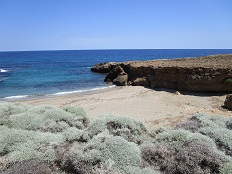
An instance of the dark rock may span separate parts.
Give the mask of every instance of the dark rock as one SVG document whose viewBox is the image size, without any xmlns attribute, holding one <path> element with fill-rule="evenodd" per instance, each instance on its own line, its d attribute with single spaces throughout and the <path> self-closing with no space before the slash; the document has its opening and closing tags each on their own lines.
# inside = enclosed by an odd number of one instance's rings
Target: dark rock
<svg viewBox="0 0 232 174">
<path fill-rule="evenodd" d="M 113 84 L 117 85 L 118 86 L 126 86 L 128 81 L 128 75 L 126 74 L 122 74 L 124 75 L 120 75 L 113 80 Z"/>
<path fill-rule="evenodd" d="M 149 82 L 147 78 L 148 77 L 138 77 L 130 81 L 132 82 L 131 85 L 136 86 L 150 86 Z"/>
<path fill-rule="evenodd" d="M 228 94 L 224 103 L 224 106 L 229 109 L 232 110 L 232 94 Z"/>
<path fill-rule="evenodd" d="M 122 68 L 122 67 L 118 65 L 119 66 L 117 66 L 108 73 L 104 81 L 107 82 L 113 82 L 114 78 L 115 79 L 119 76 L 126 75 L 126 74 Z"/>
<path fill-rule="evenodd" d="M 104 62 L 106 63 L 102 63 L 94 65 L 91 69 L 91 71 L 101 73 L 108 73 L 114 68 L 117 66 L 117 63 L 113 62 Z"/>
</svg>

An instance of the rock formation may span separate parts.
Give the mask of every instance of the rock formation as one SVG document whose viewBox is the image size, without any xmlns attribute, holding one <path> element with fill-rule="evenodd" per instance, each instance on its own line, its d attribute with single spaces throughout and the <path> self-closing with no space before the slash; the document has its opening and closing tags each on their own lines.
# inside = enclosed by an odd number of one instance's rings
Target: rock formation
<svg viewBox="0 0 232 174">
<path fill-rule="evenodd" d="M 145 86 L 153 88 L 159 87 L 160 88 L 169 88 L 178 90 L 193 91 L 221 92 L 232 92 L 232 54 L 227 55 L 218 55 L 195 58 L 188 58 L 163 60 L 141 61 L 137 61 L 118 63 L 113 62 L 109 63 L 99 64 L 95 65 L 91 70 L 95 72 L 108 73 L 104 81 L 113 83 L 117 85 L 124 85 Z"/>
<path fill-rule="evenodd" d="M 101 73 L 108 73 L 114 68 L 117 66 L 117 63 L 113 62 L 104 62 L 106 63 L 101 63 L 94 65 L 91 69 L 91 71 Z"/>
<path fill-rule="evenodd" d="M 232 110 L 232 94 L 228 94 L 224 103 L 224 106 L 229 109 Z"/>
</svg>

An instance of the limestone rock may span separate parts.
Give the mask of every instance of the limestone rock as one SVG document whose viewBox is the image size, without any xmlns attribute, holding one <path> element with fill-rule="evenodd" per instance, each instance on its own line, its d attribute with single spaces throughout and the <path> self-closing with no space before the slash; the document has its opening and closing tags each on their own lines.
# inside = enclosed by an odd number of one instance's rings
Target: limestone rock
<svg viewBox="0 0 232 174">
<path fill-rule="evenodd" d="M 229 109 L 232 110 L 232 94 L 228 94 L 224 103 L 224 106 Z"/>
</svg>

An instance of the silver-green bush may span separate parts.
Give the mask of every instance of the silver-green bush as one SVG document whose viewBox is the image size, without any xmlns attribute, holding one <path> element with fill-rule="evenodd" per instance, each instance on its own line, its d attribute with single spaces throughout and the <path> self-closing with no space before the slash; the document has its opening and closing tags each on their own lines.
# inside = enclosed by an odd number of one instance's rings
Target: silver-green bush
<svg viewBox="0 0 232 174">
<path fill-rule="evenodd" d="M 67 112 L 61 109 L 50 106 L 38 106 L 40 107 L 35 107 L 26 111 L 26 112 L 19 114 L 11 115 L 9 119 L 9 124 L 8 122 L 7 126 L 20 129 L 31 130 L 38 130 L 44 132 L 61 132 L 66 129 L 70 127 L 75 127 L 79 129 L 84 129 L 86 125 L 85 121 L 86 117 L 82 111 L 82 109 L 79 115 L 77 115 L 77 113 L 73 114 L 69 112 Z"/>
<path fill-rule="evenodd" d="M 227 129 L 222 127 L 223 128 L 217 127 L 205 127 L 200 129 L 199 132 L 208 136 L 214 140 L 219 149 L 223 150 L 226 154 L 232 156 L 232 130 Z"/>
<path fill-rule="evenodd" d="M 166 143 L 170 145 L 175 148 L 178 148 L 184 144 L 184 143 L 193 141 L 197 140 L 198 141 L 203 142 L 207 144 L 213 148 L 214 149 L 216 149 L 216 146 L 214 141 L 210 138 L 197 132 L 195 133 L 193 133 L 187 130 L 181 129 L 177 129 L 173 130 L 169 130 L 162 132 L 158 134 L 157 135 L 155 139 L 156 141 L 156 143 Z"/>
<path fill-rule="evenodd" d="M 232 172 L 232 163 L 230 162 L 231 163 L 227 163 L 223 165 L 220 169 L 220 174 L 231 174 Z"/>
<path fill-rule="evenodd" d="M 86 141 L 90 140 L 92 137 L 106 130 L 112 135 L 116 136 L 120 136 L 131 142 L 140 143 L 140 142 L 143 138 L 139 137 L 142 135 L 143 136 L 148 133 L 148 129 L 142 122 L 136 121 L 130 118 L 123 117 L 107 116 L 102 116 L 93 121 L 87 129 L 86 128 L 85 134 L 83 137 Z"/>
<path fill-rule="evenodd" d="M 71 106 L 67 106 L 63 107 L 63 111 L 64 109 L 65 111 L 70 113 L 76 115 L 77 118 L 78 116 L 78 120 L 82 122 L 85 126 L 85 127 L 89 126 L 90 121 L 89 118 L 83 108 Z"/>
<path fill-rule="evenodd" d="M 49 133 L 45 133 L 32 131 L 22 130 L 18 129 L 8 128 L 5 126 L 1 126 L 0 129 L 0 154 L 5 155 L 7 154 L 9 162 L 13 162 L 12 163 L 24 161 L 32 159 L 40 159 L 49 162 L 54 161 L 55 157 L 55 151 L 52 149 L 56 146 L 60 145 L 65 142 L 64 141 L 64 137 L 61 135 Z"/>
<path fill-rule="evenodd" d="M 214 174 L 219 173 L 219 169 L 227 160 L 216 151 L 214 151 L 211 147 L 206 144 L 202 142 L 196 141 L 190 141 L 192 142 L 187 142 L 178 148 L 174 148 L 168 144 L 164 143 L 157 145 L 149 143 L 142 144 L 140 148 L 141 149 L 142 157 L 145 162 L 146 163 L 154 168 L 159 170 L 166 174 L 174 174 L 178 173 L 183 174 Z"/>
<path fill-rule="evenodd" d="M 84 173 L 87 171 L 91 173 L 101 166 L 109 166 L 105 168 L 111 169 L 113 167 L 122 169 L 126 166 L 139 166 L 141 161 L 140 152 L 139 147 L 135 143 L 126 141 L 123 137 L 115 136 L 110 135 L 104 132 L 94 137 L 91 141 L 90 141 L 82 146 L 78 145 L 71 148 L 68 154 L 68 156 L 64 157 L 64 161 L 62 163 L 63 168 L 79 173 Z"/>
<path fill-rule="evenodd" d="M 143 168 L 131 166 L 127 166 L 129 167 L 125 167 L 124 170 L 125 174 L 160 174 L 160 172 L 148 167 Z"/>
<path fill-rule="evenodd" d="M 226 123 L 226 127 L 231 130 L 232 130 L 232 118 L 228 119 L 228 121 Z"/>
<path fill-rule="evenodd" d="M 49 166 L 49 165 L 43 162 L 36 160 L 28 160 L 30 161 L 26 161 L 19 163 L 18 163 L 12 166 L 3 172 L 0 173 L 2 174 L 51 174 L 52 172 L 52 171 Z"/>
<path fill-rule="evenodd" d="M 8 123 L 9 121 L 9 116 L 12 115 L 21 113 L 25 112 L 28 108 L 28 106 L 23 104 L 18 103 L 14 103 L 0 102 L 0 125 L 4 125 Z"/>
<path fill-rule="evenodd" d="M 190 120 L 194 120 L 199 122 L 201 125 L 201 127 L 224 127 L 225 129 L 226 125 L 227 124 L 225 124 L 227 120 L 227 118 L 226 117 L 218 116 L 210 116 L 206 114 L 200 113 L 198 113 L 194 115 Z"/>
</svg>

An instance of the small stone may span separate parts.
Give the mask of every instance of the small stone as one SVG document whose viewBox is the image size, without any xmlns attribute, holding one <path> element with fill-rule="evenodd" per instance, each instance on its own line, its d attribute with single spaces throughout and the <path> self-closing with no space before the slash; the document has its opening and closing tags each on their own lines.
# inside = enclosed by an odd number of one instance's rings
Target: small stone
<svg viewBox="0 0 232 174">
<path fill-rule="evenodd" d="M 224 107 L 230 110 L 232 110 L 232 94 L 228 94 L 224 103 Z"/>
<path fill-rule="evenodd" d="M 175 93 L 176 95 L 180 95 L 182 94 L 178 91 L 176 91 Z"/>
</svg>

